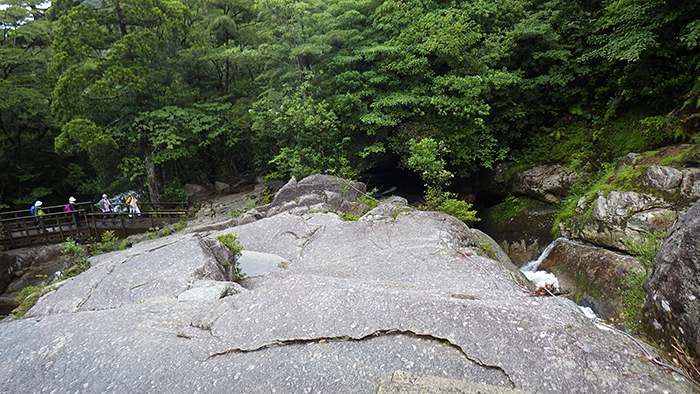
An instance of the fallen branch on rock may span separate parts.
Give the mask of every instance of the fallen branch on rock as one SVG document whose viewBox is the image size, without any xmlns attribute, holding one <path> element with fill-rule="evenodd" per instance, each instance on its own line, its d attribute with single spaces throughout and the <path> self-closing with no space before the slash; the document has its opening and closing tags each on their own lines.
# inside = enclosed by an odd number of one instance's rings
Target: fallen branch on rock
<svg viewBox="0 0 700 394">
<path fill-rule="evenodd" d="M 671 346 L 674 350 L 674 358 L 673 360 L 677 366 L 683 369 L 696 383 L 700 382 L 700 359 L 694 358 L 689 356 L 686 351 L 685 351 L 676 337 L 672 337 L 675 342 L 675 344 Z"/>
<path fill-rule="evenodd" d="M 534 290 L 527 290 L 530 296 L 568 296 L 570 293 L 570 291 L 562 291 L 554 286 L 554 284 L 545 284 L 545 285 Z"/>
</svg>

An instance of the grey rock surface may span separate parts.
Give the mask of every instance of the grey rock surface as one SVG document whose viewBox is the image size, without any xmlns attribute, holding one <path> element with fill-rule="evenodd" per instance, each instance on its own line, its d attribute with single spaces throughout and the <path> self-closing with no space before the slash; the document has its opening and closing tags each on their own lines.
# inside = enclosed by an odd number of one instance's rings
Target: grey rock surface
<svg viewBox="0 0 700 394">
<path fill-rule="evenodd" d="M 531 168 L 515 175 L 509 182 L 509 188 L 514 194 L 521 195 L 525 195 L 547 203 L 559 203 L 559 198 L 565 195 L 573 184 L 578 180 L 579 176 L 577 173 L 564 166 L 556 165 L 539 165 Z"/>
<path fill-rule="evenodd" d="M 467 382 L 463 381 L 432 376 L 426 376 L 404 371 L 396 371 L 392 376 L 390 381 L 382 382 L 379 386 L 376 394 L 439 394 L 443 393 L 464 394 L 534 394 L 534 392 L 507 388 L 485 384 Z"/>
<path fill-rule="evenodd" d="M 700 202 L 696 202 L 674 226 L 662 245 L 654 260 L 652 270 L 644 287 L 646 295 L 643 308 L 643 317 L 654 338 L 670 345 L 675 344 L 674 337 L 687 349 L 692 349 L 695 354 L 700 354 L 700 252 L 698 240 L 700 236 Z"/>
<path fill-rule="evenodd" d="M 366 185 L 360 182 L 355 182 L 329 175 L 315 174 L 298 181 L 294 177 L 275 193 L 273 201 L 269 204 L 251 209 L 241 217 L 240 224 L 246 224 L 263 218 L 273 216 L 285 212 L 299 215 L 308 212 L 329 212 L 358 214 L 363 208 L 356 203 L 361 196 L 366 192 Z"/>
<path fill-rule="evenodd" d="M 336 213 L 308 212 L 296 215 L 285 212 L 239 226 L 203 234 L 176 234 L 135 244 L 132 248 L 91 258 L 93 267 L 42 297 L 23 319 L 0 322 L 0 392 L 143 393 L 373 393 L 397 371 L 512 389 L 546 393 L 700 393 L 693 384 L 640 358 L 641 346 L 618 332 L 604 330 L 585 317 L 574 303 L 562 298 L 528 296 L 517 270 L 509 261 L 495 261 L 482 247 L 485 239 L 451 216 L 433 212 L 411 211 L 398 204 L 394 215 L 344 222 Z M 201 284 L 231 281 L 225 246 L 209 238 L 228 232 L 238 235 L 244 250 L 272 254 L 289 260 L 288 268 L 247 279 L 241 283 L 247 291 L 177 301 L 179 297 Z"/>
<path fill-rule="evenodd" d="M 643 181 L 644 185 L 660 190 L 660 191 L 672 193 L 680 186 L 683 179 L 683 172 L 679 170 L 669 166 L 652 165 L 646 170 Z"/>
<path fill-rule="evenodd" d="M 576 209 L 576 215 L 570 220 L 568 224 L 560 223 L 560 234 L 565 237 L 583 241 L 607 248 L 629 252 L 629 241 L 638 240 L 650 232 L 663 232 L 669 229 L 678 215 L 678 211 L 673 208 L 672 204 L 660 197 L 650 194 L 625 191 L 611 191 L 606 194 L 600 193 L 592 200 L 585 196 L 580 199 Z M 590 216 L 585 214 L 590 211 Z"/>
</svg>

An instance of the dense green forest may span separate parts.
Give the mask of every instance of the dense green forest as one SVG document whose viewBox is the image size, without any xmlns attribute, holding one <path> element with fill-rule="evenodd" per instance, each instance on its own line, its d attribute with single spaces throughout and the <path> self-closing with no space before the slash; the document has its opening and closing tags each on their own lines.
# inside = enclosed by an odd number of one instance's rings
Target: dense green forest
<svg viewBox="0 0 700 394">
<path fill-rule="evenodd" d="M 324 172 L 354 179 L 378 160 L 392 155 L 404 167 L 416 142 L 428 138 L 442 148 L 438 153 L 449 171 L 464 179 L 505 159 L 514 163 L 559 162 L 583 171 L 612 160 L 629 151 L 645 151 L 663 144 L 695 141 L 700 87 L 700 5 L 697 1 L 627 0 L 482 0 L 464 1 L 410 0 L 55 0 L 47 10 L 31 0 L 7 0 L 0 14 L 0 209 L 23 209 L 37 199 L 60 204 L 73 194 L 83 200 L 133 189 L 144 191 L 152 201 L 168 198 L 185 183 L 210 183 L 252 173 L 281 178 Z"/>
</svg>

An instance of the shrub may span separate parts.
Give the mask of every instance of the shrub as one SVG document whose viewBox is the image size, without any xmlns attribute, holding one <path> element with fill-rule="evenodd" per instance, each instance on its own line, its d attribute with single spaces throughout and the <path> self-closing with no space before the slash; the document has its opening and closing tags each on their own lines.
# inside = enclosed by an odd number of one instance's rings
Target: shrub
<svg viewBox="0 0 700 394">
<path fill-rule="evenodd" d="M 101 242 L 93 246 L 90 250 L 92 255 L 111 252 L 125 249 L 127 245 L 127 241 L 125 240 L 120 241 L 114 231 L 110 230 L 102 233 L 101 238 Z"/>
<path fill-rule="evenodd" d="M 465 222 L 474 221 L 479 221 L 480 219 L 476 217 L 476 210 L 469 210 L 473 205 L 465 201 L 459 200 L 452 198 L 446 198 L 437 208 L 438 211 L 446 213 L 456 217 L 458 219 Z"/>
<path fill-rule="evenodd" d="M 351 213 L 343 213 L 340 215 L 343 220 L 348 221 L 356 221 L 358 220 L 357 216 Z"/>
<path fill-rule="evenodd" d="M 244 278 L 246 274 L 241 272 L 241 269 L 238 263 L 238 260 L 241 254 L 242 246 L 241 246 L 238 238 L 232 234 L 228 233 L 216 237 L 216 241 L 217 240 L 225 245 L 232 252 L 233 256 L 233 261 L 228 261 L 221 264 L 225 266 L 231 265 L 231 271 L 233 274 L 233 280 L 236 281 Z"/>
<path fill-rule="evenodd" d="M 85 250 L 76 243 L 76 241 L 68 237 L 65 243 L 61 252 L 64 255 L 68 256 L 69 262 L 79 271 L 78 273 L 82 272 L 86 270 L 90 267 L 90 263 Z"/>
<path fill-rule="evenodd" d="M 172 225 L 174 231 L 179 232 L 187 228 L 188 224 L 183 219 Z"/>
</svg>

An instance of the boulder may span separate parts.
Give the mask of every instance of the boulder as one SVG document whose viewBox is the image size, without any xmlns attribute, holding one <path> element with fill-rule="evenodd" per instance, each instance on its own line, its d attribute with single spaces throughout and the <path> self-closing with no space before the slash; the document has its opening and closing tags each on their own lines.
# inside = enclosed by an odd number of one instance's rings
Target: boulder
<svg viewBox="0 0 700 394">
<path fill-rule="evenodd" d="M 646 171 L 643 180 L 643 184 L 648 187 L 654 188 L 660 191 L 670 193 L 676 192 L 682 181 L 684 173 L 679 170 L 669 166 L 651 165 Z"/>
<path fill-rule="evenodd" d="M 537 268 L 551 272 L 557 276 L 562 291 L 570 291 L 578 304 L 588 306 L 604 319 L 620 320 L 620 312 L 623 307 L 623 292 L 629 288 L 625 283 L 627 276 L 634 272 L 644 272 L 644 267 L 634 257 L 595 246 L 564 240 L 557 243 Z"/>
<path fill-rule="evenodd" d="M 696 168 L 690 168 L 682 170 L 683 176 L 680 188 L 680 193 L 684 198 L 692 200 L 697 200 L 700 196 L 700 169 Z"/>
<path fill-rule="evenodd" d="M 231 185 L 227 183 L 218 181 L 217 180 L 214 184 L 214 187 L 217 192 L 222 193 L 229 192 L 231 189 Z"/>
<path fill-rule="evenodd" d="M 0 294 L 12 294 L 13 298 L 24 288 L 28 286 L 36 286 L 54 279 L 56 271 L 61 271 L 69 268 L 70 264 L 67 256 L 62 255 L 63 245 L 58 244 L 56 245 L 45 245 L 26 248 L 7 250 L 0 253 Z"/>
<path fill-rule="evenodd" d="M 546 203 L 559 203 L 559 198 L 567 194 L 570 187 L 578 180 L 579 176 L 577 173 L 564 166 L 556 165 L 540 165 L 521 172 L 512 177 L 509 182 L 509 189 L 515 195 L 525 195 L 536 199 Z"/>
<path fill-rule="evenodd" d="M 632 167 L 644 158 L 642 154 L 631 152 L 626 155 L 617 162 L 615 169 L 615 173 L 619 173 L 627 168 Z"/>
<path fill-rule="evenodd" d="M 643 319 L 652 337 L 670 346 L 678 339 L 683 348 L 690 351 L 696 355 L 700 355 L 700 243 L 700 202 L 696 202 L 680 219 L 674 226 L 664 241 L 654 260 L 652 270 L 644 287 L 646 295 L 643 308 Z"/>
<path fill-rule="evenodd" d="M 366 193 L 366 187 L 365 183 L 349 181 L 332 175 L 315 174 L 298 181 L 293 176 L 288 183 L 278 190 L 271 203 L 251 209 L 242 216 L 240 223 L 245 224 L 265 217 L 269 217 L 284 212 L 289 212 L 293 214 L 300 214 L 313 211 L 318 212 L 324 212 L 349 213 L 358 215 L 365 209 L 357 203 L 358 199 Z"/>
<path fill-rule="evenodd" d="M 186 196 L 190 197 L 194 196 L 198 196 L 206 194 L 207 190 L 204 186 L 195 184 L 186 184 L 184 185 L 183 186 L 183 190 Z"/>
<path fill-rule="evenodd" d="M 629 243 L 639 239 L 649 232 L 666 232 L 677 218 L 677 213 L 669 202 L 660 197 L 650 194 L 622 191 L 610 191 L 607 195 L 599 192 L 592 203 L 588 197 L 582 197 L 579 201 L 576 208 L 576 215 L 567 223 L 560 223 L 560 234 L 565 237 L 583 241 L 611 249 L 629 252 Z"/>
</svg>

